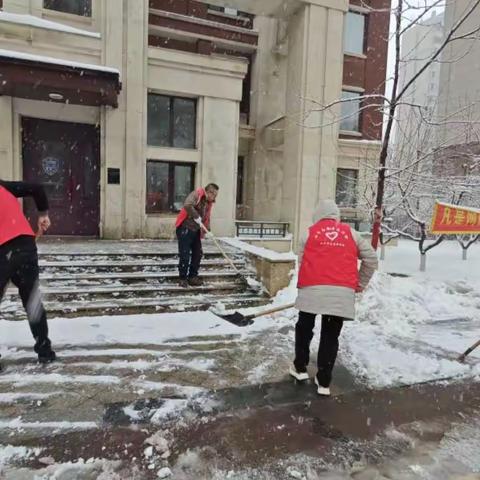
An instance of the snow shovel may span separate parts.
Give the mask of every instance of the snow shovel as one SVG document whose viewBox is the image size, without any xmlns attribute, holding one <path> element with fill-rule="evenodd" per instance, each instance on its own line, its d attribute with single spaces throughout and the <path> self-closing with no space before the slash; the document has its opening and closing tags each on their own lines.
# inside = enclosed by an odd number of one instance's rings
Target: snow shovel
<svg viewBox="0 0 480 480">
<path fill-rule="evenodd" d="M 469 348 L 461 355 L 459 356 L 457 360 L 462 363 L 463 363 L 468 355 L 474 350 L 478 347 L 480 346 L 480 340 L 477 342 Z"/>
<path fill-rule="evenodd" d="M 294 307 L 295 305 L 293 302 L 292 304 L 284 305 L 275 307 L 252 314 L 248 315 L 244 315 L 239 312 L 238 311 L 232 314 L 222 315 L 214 313 L 219 317 L 235 325 L 242 327 L 247 326 L 253 324 L 253 320 L 256 318 L 287 309 Z"/>
</svg>

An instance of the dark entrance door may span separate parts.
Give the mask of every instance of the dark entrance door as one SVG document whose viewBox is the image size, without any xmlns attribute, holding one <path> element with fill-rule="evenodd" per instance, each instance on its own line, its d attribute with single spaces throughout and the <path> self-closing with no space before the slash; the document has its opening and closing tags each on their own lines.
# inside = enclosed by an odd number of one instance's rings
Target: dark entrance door
<svg viewBox="0 0 480 480">
<path fill-rule="evenodd" d="M 52 226 L 48 233 L 54 235 L 98 236 L 100 216 L 100 174 L 99 129 L 93 125 L 36 119 L 23 117 L 22 122 L 23 175 L 25 181 L 44 183 L 49 199 Z M 34 227 L 36 222 L 36 210 L 33 202 L 26 200 L 25 205 L 25 212 Z"/>
</svg>

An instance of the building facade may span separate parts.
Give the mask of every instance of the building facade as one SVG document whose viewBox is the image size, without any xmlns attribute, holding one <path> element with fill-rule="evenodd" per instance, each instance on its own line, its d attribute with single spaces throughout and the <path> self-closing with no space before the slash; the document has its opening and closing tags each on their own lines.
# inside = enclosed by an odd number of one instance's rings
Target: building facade
<svg viewBox="0 0 480 480">
<path fill-rule="evenodd" d="M 237 0 L 208 2 L 189 0 L 0 0 L 0 169 L 2 178 L 43 181 L 51 198 L 52 234 L 91 236 L 106 238 L 173 238 L 174 218 L 189 190 L 212 181 L 221 185 L 212 220 L 214 234 L 233 235 L 235 218 L 289 222 L 294 236 L 308 225 L 317 199 L 337 196 L 346 218 L 353 221 L 363 218 L 357 202 L 365 167 L 377 161 L 383 127 L 380 109 L 362 99 L 362 95 L 384 92 L 390 0 L 289 0 Z M 26 212 L 33 215 L 30 203 L 25 203 Z"/>
<path fill-rule="evenodd" d="M 454 2 L 447 2 L 445 10 L 445 29 L 447 33 L 457 26 L 458 22 L 462 21 L 461 26 L 454 32 L 457 39 L 447 45 L 442 55 L 439 96 L 439 128 L 438 143 L 443 147 L 454 145 L 472 144 L 478 141 L 480 130 L 480 46 L 478 40 L 478 33 L 470 33 L 476 32 L 480 18 L 480 7 L 475 5 L 474 0 L 458 0 Z M 468 18 L 463 18 L 468 14 Z"/>
<path fill-rule="evenodd" d="M 437 114 L 440 83 L 440 74 L 441 64 L 439 60 L 430 64 L 427 68 L 407 90 L 398 109 L 397 118 L 395 124 L 395 143 L 399 155 L 410 159 L 435 148 L 435 130 L 433 126 Z M 425 65 L 439 49 L 444 40 L 444 15 L 434 11 L 429 18 L 419 22 L 404 33 L 401 38 L 401 59 L 399 85 L 399 92 L 403 90 L 412 79 Z"/>
</svg>

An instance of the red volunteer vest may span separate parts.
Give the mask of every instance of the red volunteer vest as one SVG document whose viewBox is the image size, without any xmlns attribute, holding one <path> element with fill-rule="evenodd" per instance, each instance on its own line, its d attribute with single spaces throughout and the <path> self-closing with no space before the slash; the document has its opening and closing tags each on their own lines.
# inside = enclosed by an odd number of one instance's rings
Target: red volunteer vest
<svg viewBox="0 0 480 480">
<path fill-rule="evenodd" d="M 202 222 L 208 230 L 210 227 L 210 223 L 211 211 L 213 206 L 213 202 L 207 202 L 207 206 L 204 217 L 202 218 Z M 182 208 L 179 213 L 176 220 L 175 227 L 177 228 L 182 225 L 183 222 L 188 218 L 188 214 L 184 208 Z M 197 206 L 206 195 L 205 189 L 200 187 L 196 191 L 198 197 Z M 204 233 L 202 230 L 201 234 L 203 238 Z"/>
<path fill-rule="evenodd" d="M 24 215 L 19 202 L 16 197 L 3 187 L 0 186 L 0 246 L 15 238 L 22 235 L 35 236 L 35 235 L 30 225 Z"/>
<path fill-rule="evenodd" d="M 337 221 L 333 219 L 323 219 L 309 228 L 309 235 L 305 247 L 299 273 L 298 288 L 321 285 L 339 286 L 356 289 L 359 283 L 358 266 L 358 249 L 349 225 Z"/>
</svg>

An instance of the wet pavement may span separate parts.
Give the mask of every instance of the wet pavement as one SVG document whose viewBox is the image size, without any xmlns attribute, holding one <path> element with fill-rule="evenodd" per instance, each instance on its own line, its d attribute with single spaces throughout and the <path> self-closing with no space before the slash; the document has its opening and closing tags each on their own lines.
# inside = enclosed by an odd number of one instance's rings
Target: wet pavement
<svg viewBox="0 0 480 480">
<path fill-rule="evenodd" d="M 412 480 L 480 480 L 480 383 L 473 380 L 454 383 L 427 383 L 414 386 L 372 390 L 340 364 L 335 368 L 331 399 L 319 398 L 312 382 L 298 383 L 286 375 L 293 350 L 293 321 L 280 319 L 269 328 L 246 334 L 213 335 L 179 338 L 157 344 L 58 345 L 59 362 L 45 367 L 36 365 L 30 348 L 11 350 L 4 358 L 5 369 L 0 376 L 0 478 L 8 480 L 91 480 L 154 479 L 167 467 L 174 480 L 280 480 L 301 479 Z"/>
<path fill-rule="evenodd" d="M 191 399 L 179 417 L 166 417 L 153 426 L 150 414 L 175 397 L 161 398 L 154 396 L 137 401 L 131 407 L 139 414 L 135 421 L 124 413 L 125 402 L 112 402 L 94 407 L 103 418 L 100 428 L 79 432 L 55 433 L 42 437 L 31 433 L 10 437 L 10 443 L 33 448 L 42 447 L 42 454 L 5 472 L 5 479 L 40 478 L 81 479 L 86 478 L 157 478 L 158 469 L 169 466 L 175 479 L 266 479 L 315 478 L 396 479 L 425 478 L 439 480 L 454 478 L 478 479 L 480 470 L 480 425 L 478 421 L 480 410 L 480 383 L 431 384 L 383 390 L 370 390 L 350 384 L 346 373 L 344 380 L 351 388 L 336 387 L 337 393 L 330 398 L 319 398 L 312 383 L 298 383 L 292 380 L 209 391 Z M 442 452 L 442 444 L 454 430 L 470 428 L 466 445 L 472 449 L 472 455 L 462 461 L 455 452 Z M 27 476 L 33 471 L 48 475 L 44 461 L 50 458 L 57 464 L 90 460 L 91 472 L 87 472 L 85 463 L 77 473 L 72 466 L 67 476 L 39 477 Z M 169 453 L 164 458 L 154 449 L 151 455 L 146 455 L 147 439 L 158 432 L 169 445 Z M 104 461 L 95 468 L 94 458 Z"/>
</svg>

